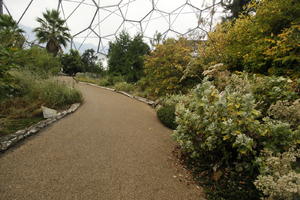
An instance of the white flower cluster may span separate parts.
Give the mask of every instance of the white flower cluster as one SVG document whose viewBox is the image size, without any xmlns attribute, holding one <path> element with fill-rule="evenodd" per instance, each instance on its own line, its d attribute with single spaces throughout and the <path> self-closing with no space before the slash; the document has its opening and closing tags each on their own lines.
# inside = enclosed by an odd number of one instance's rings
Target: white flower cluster
<svg viewBox="0 0 300 200">
<path fill-rule="evenodd" d="M 300 174 L 294 171 L 292 167 L 292 163 L 295 163 L 297 157 L 300 158 L 300 149 L 296 150 L 293 148 L 286 152 L 281 154 L 273 155 L 271 151 L 266 151 L 264 157 L 260 160 L 261 166 L 261 174 L 257 178 L 257 179 L 254 183 L 257 188 L 262 191 L 265 196 L 266 196 L 265 200 L 282 200 L 280 199 L 289 200 L 300 199 Z"/>
</svg>

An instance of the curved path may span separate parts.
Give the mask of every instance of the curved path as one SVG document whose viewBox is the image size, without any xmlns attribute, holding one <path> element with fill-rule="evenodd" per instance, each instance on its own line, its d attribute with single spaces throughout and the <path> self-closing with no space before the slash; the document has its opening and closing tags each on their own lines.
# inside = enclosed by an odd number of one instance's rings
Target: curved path
<svg viewBox="0 0 300 200">
<path fill-rule="evenodd" d="M 24 144 L 10 150 L 0 156 L 0 199 L 7 200 L 17 199 L 21 200 L 74 200 L 78 199 L 87 200 L 175 200 L 201 199 L 201 191 L 193 185 L 187 186 L 187 184 L 174 178 L 178 173 L 173 161 L 170 157 L 174 144 L 170 137 L 171 131 L 161 125 L 156 116 L 155 111 L 145 104 L 116 93 L 81 83 L 77 85 L 84 95 L 85 103 L 73 114 L 63 119 L 36 135 L 26 140 Z"/>
</svg>

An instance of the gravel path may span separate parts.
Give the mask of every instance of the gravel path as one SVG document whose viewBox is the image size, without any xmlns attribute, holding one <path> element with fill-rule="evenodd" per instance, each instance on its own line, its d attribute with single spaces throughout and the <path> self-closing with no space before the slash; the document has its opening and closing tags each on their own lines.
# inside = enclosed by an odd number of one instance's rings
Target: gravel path
<svg viewBox="0 0 300 200">
<path fill-rule="evenodd" d="M 170 137 L 171 131 L 161 125 L 156 116 L 155 111 L 145 104 L 116 93 L 81 83 L 77 85 L 85 97 L 85 103 L 73 114 L 61 120 L 35 136 L 28 139 L 20 145 L 0 155 L 0 199 L 7 200 L 17 199 L 21 200 L 74 200 L 78 199 L 89 200 L 176 200 L 202 199 L 203 193 L 193 185 L 189 185 L 174 178 L 179 173 L 174 164 L 171 153 L 174 145 Z"/>
</svg>

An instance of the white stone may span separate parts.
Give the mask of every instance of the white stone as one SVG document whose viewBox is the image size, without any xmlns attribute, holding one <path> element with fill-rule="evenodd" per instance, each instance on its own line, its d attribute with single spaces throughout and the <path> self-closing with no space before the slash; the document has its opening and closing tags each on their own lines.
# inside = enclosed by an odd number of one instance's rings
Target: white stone
<svg viewBox="0 0 300 200">
<path fill-rule="evenodd" d="M 52 109 L 42 106 L 41 106 L 43 113 L 43 117 L 47 119 L 50 118 L 52 118 L 56 116 L 58 112 L 56 110 Z"/>
</svg>

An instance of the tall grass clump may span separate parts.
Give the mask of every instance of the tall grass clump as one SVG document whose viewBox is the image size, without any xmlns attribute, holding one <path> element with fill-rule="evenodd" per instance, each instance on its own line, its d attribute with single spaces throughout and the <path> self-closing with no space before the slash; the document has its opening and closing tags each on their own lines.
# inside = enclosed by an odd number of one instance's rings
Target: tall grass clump
<svg viewBox="0 0 300 200">
<path fill-rule="evenodd" d="M 29 72 L 14 72 L 13 74 L 19 85 L 21 85 L 24 98 L 28 98 L 34 101 L 42 102 L 43 105 L 49 107 L 53 108 L 60 109 L 64 107 L 73 103 L 80 102 L 82 101 L 82 96 L 80 92 L 76 89 L 70 86 L 64 84 L 60 81 L 53 78 L 49 78 L 45 80 L 41 79 L 37 76 Z"/>
<path fill-rule="evenodd" d="M 80 92 L 76 89 L 70 86 L 64 84 L 63 82 L 53 78 L 43 79 L 38 75 L 32 73 L 28 71 L 11 71 L 10 73 L 13 78 L 14 82 L 13 81 L 14 89 L 14 94 L 8 98 L 1 100 L 0 109 L 0 136 L 4 134 L 8 134 L 22 128 L 26 127 L 43 119 L 42 114 L 41 106 L 44 106 L 59 110 L 65 109 L 70 105 L 82 101 L 82 96 Z"/>
</svg>

